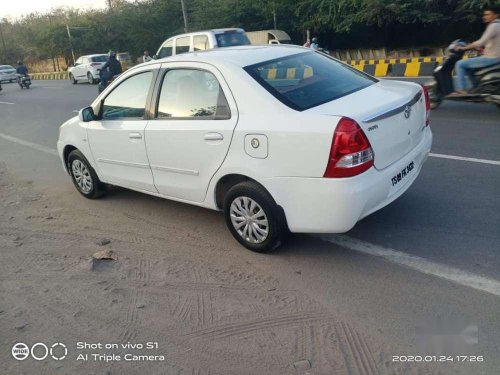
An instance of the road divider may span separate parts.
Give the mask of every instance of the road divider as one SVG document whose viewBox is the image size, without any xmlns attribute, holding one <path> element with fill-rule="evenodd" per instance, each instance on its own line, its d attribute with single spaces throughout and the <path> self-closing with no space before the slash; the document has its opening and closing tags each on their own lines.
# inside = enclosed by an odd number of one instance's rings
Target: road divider
<svg viewBox="0 0 500 375">
<path fill-rule="evenodd" d="M 34 73 L 30 74 L 31 78 L 34 80 L 67 80 L 68 78 L 68 72 L 55 72 L 51 73 Z"/>
<path fill-rule="evenodd" d="M 364 72 L 377 77 L 408 77 L 431 76 L 434 69 L 437 65 L 443 61 L 444 57 L 424 57 L 412 58 L 365 60 L 355 60 L 347 61 L 348 64 Z"/>
</svg>

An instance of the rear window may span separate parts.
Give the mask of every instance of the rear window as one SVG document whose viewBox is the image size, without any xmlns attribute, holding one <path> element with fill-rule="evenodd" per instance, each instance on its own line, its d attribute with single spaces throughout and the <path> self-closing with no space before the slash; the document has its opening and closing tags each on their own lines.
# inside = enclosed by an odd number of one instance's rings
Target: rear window
<svg viewBox="0 0 500 375">
<path fill-rule="evenodd" d="M 10 70 L 14 69 L 12 66 L 8 65 L 2 65 L 4 66 L 0 66 L 0 70 Z"/>
<path fill-rule="evenodd" d="M 279 100 L 288 106 L 296 110 L 302 111 L 342 97 L 371 85 L 378 80 L 323 54 L 311 51 L 268 61 L 250 66 L 244 68 L 254 79 Z"/>
<path fill-rule="evenodd" d="M 227 47 L 234 46 L 249 45 L 251 44 L 248 38 L 244 32 L 234 30 L 236 31 L 227 31 L 223 33 L 217 34 L 215 35 L 218 47 Z"/>
<path fill-rule="evenodd" d="M 92 62 L 105 62 L 107 61 L 107 57 L 106 55 L 102 55 L 100 56 L 96 56 L 91 58 Z"/>
</svg>

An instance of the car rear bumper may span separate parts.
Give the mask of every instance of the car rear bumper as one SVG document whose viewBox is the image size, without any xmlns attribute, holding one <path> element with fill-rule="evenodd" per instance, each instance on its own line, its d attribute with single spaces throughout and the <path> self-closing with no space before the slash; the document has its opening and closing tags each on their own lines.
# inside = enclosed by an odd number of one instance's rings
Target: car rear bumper
<svg viewBox="0 0 500 375">
<path fill-rule="evenodd" d="M 403 158 L 382 170 L 373 168 L 355 177 L 347 178 L 310 178 L 286 177 L 263 179 L 263 183 L 279 205 L 284 209 L 289 229 L 293 232 L 316 233 L 343 233 L 351 229 L 358 221 L 392 202 L 404 193 L 412 184 L 419 174 L 422 166 L 426 160 L 430 151 L 432 142 L 432 131 L 427 127 L 420 143 L 408 154 Z"/>
</svg>

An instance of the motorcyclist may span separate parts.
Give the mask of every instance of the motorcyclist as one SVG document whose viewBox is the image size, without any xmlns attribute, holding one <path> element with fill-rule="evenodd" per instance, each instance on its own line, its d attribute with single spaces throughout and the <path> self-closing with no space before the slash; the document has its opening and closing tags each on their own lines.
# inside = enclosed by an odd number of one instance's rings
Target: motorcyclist
<svg viewBox="0 0 500 375">
<path fill-rule="evenodd" d="M 27 68 L 23 63 L 23 62 L 19 60 L 17 63 L 18 65 L 16 69 L 18 83 L 20 83 L 21 78 L 24 77 L 28 76 L 28 72 L 29 73 Z"/>
<path fill-rule="evenodd" d="M 456 91 L 450 95 L 457 96 L 467 94 L 466 88 L 467 82 L 466 76 L 470 74 L 472 70 L 491 66 L 500 63 L 500 6 L 490 6 L 485 9 L 483 16 L 483 22 L 488 25 L 481 38 L 478 40 L 465 46 L 455 48 L 458 50 L 464 51 L 484 47 L 484 52 L 482 56 L 463 60 L 457 62 L 455 69 L 457 73 L 458 80 L 456 84 Z"/>
<path fill-rule="evenodd" d="M 101 86 L 106 87 L 108 83 L 113 77 L 118 75 L 122 73 L 122 68 L 120 62 L 117 60 L 115 51 L 110 51 L 109 54 L 108 60 L 101 68 L 100 74 L 101 78 Z"/>
</svg>

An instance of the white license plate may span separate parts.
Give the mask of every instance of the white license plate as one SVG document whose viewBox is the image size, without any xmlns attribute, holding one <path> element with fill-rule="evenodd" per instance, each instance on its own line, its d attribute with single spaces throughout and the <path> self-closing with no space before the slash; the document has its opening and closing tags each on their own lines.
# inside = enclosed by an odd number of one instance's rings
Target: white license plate
<svg viewBox="0 0 500 375">
<path fill-rule="evenodd" d="M 409 176 L 413 174 L 413 171 L 415 167 L 415 165 L 414 161 L 411 161 L 410 163 L 399 172 L 391 178 L 391 183 L 393 187 L 397 189 L 397 187 L 404 185 L 404 182 L 411 178 Z"/>
</svg>

